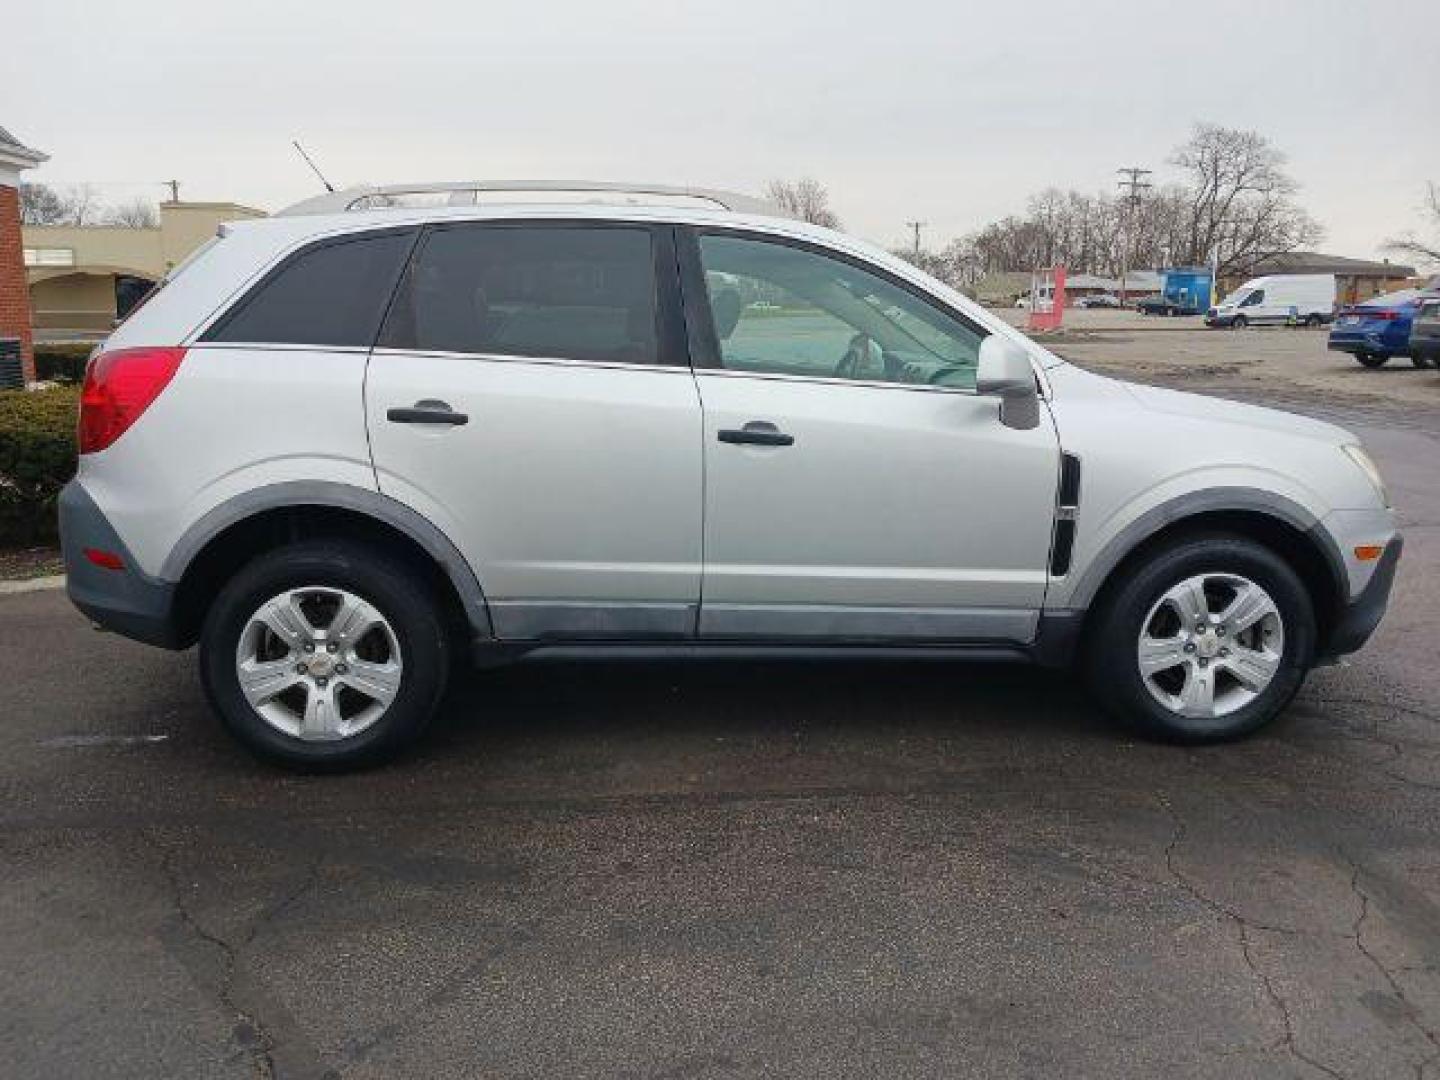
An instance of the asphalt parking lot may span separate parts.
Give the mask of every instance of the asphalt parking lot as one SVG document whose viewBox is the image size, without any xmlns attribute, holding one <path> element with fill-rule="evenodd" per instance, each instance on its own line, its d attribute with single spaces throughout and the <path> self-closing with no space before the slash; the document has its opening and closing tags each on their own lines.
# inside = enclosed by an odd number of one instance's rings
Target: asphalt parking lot
<svg viewBox="0 0 1440 1080">
<path fill-rule="evenodd" d="M 361 775 L 307 779 L 258 765 L 231 744 L 207 715 L 190 655 L 171 655 L 93 632 L 56 591 L 0 596 L 0 1075 L 22 1077 L 907 1077 L 1440 1077 L 1440 601 L 1440 375 L 1402 369 L 1371 374 L 1412 383 L 1403 393 L 1334 392 L 1247 369 L 1186 372 L 1178 365 L 1148 377 L 1255 400 L 1281 400 L 1358 429 L 1387 473 L 1408 534 L 1394 603 L 1375 640 L 1345 665 L 1316 672 L 1284 718 L 1249 742 L 1197 751 L 1147 744 L 1114 731 L 1068 680 L 1021 669 L 935 666 L 533 666 L 471 678 L 456 690 L 432 739 L 402 764 Z M 1072 347 L 1113 368 L 1156 347 L 1101 338 Z"/>
</svg>

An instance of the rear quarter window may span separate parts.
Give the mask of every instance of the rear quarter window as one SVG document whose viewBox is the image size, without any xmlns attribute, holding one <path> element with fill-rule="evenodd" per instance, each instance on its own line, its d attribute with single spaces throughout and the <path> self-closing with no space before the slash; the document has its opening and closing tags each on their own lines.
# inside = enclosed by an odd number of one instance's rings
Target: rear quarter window
<svg viewBox="0 0 1440 1080">
<path fill-rule="evenodd" d="M 372 345 L 416 232 L 412 229 L 321 242 L 292 255 L 238 301 L 201 339 L 208 342 L 349 346 L 368 347 Z"/>
</svg>

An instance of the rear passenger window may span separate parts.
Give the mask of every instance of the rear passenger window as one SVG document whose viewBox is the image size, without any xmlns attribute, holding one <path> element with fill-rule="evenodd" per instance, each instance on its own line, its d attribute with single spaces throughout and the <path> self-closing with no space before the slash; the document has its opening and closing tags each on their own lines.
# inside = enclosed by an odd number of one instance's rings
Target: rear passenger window
<svg viewBox="0 0 1440 1080">
<path fill-rule="evenodd" d="M 248 295 L 203 337 L 205 341 L 370 347 L 374 341 L 414 233 L 405 230 L 327 243 L 298 253 Z"/>
<path fill-rule="evenodd" d="M 407 283 L 382 336 L 382 345 L 406 349 L 644 364 L 657 363 L 656 288 L 651 234 L 648 228 L 478 225 L 440 228 L 429 234 L 413 261 Z"/>
</svg>

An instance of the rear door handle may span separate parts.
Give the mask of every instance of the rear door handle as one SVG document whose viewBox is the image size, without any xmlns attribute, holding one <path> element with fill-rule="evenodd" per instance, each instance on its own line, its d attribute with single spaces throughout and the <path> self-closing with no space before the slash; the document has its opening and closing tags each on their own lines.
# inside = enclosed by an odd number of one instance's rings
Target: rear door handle
<svg viewBox="0 0 1440 1080">
<path fill-rule="evenodd" d="M 429 399 L 417 401 L 413 407 L 395 407 L 387 410 L 386 417 L 389 422 L 411 424 L 433 424 L 459 426 L 467 424 L 469 419 L 467 414 L 454 411 L 446 402 Z"/>
<path fill-rule="evenodd" d="M 780 431 L 775 424 L 765 421 L 752 421 L 747 423 L 740 429 L 722 429 L 716 434 L 721 443 L 769 446 L 792 446 L 795 441 L 794 436 Z"/>
</svg>

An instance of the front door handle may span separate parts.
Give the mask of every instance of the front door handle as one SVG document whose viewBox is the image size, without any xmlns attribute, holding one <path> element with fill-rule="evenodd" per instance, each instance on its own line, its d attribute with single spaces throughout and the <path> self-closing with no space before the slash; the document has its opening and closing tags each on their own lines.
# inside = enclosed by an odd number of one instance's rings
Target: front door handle
<svg viewBox="0 0 1440 1080">
<path fill-rule="evenodd" d="M 467 424 L 469 419 L 467 414 L 454 411 L 447 402 L 431 399 L 417 401 L 413 407 L 395 407 L 387 410 L 386 417 L 390 422 L 410 424 L 434 424 L 458 426 Z"/>
<path fill-rule="evenodd" d="M 765 421 L 752 421 L 747 423 L 740 429 L 722 429 L 716 434 L 721 443 L 769 446 L 792 446 L 795 441 L 794 436 L 780 431 L 775 424 Z"/>
</svg>

